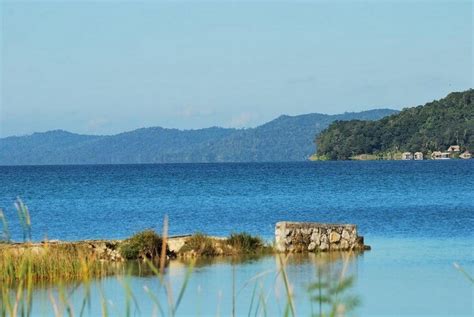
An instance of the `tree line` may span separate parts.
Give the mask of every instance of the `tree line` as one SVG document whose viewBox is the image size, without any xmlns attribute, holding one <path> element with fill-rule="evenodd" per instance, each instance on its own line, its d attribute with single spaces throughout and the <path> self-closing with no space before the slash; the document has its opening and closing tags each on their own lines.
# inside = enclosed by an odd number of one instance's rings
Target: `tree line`
<svg viewBox="0 0 474 317">
<path fill-rule="evenodd" d="M 424 105 L 405 109 L 398 113 L 381 119 L 377 121 L 363 121 L 359 120 L 343 121 L 336 121 L 318 135 L 315 141 L 317 145 L 317 156 L 333 160 L 344 160 L 362 154 L 373 154 L 380 155 L 391 152 L 415 152 L 419 151 L 428 154 L 434 151 L 444 151 L 451 145 L 460 145 L 463 150 L 474 151 L 474 88 L 463 92 L 454 92 L 442 99 L 428 103 Z"/>
</svg>

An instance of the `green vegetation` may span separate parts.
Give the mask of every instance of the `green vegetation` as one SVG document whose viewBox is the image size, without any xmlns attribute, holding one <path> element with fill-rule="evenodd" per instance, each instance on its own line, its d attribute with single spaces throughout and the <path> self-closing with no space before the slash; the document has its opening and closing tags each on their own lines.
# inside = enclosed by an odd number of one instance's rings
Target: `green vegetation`
<svg viewBox="0 0 474 317">
<path fill-rule="evenodd" d="M 34 134 L 29 136 L 0 138 L 0 165 L 80 164 L 166 163 L 191 162 L 240 162 L 305 161 L 314 150 L 313 137 L 336 120 L 376 120 L 396 112 L 388 109 L 376 109 L 362 112 L 328 115 L 315 113 L 296 116 L 288 116 L 284 115 L 258 127 L 246 129 L 212 128 L 189 130 L 168 129 L 157 127 L 139 129 L 110 136 L 79 135 L 60 130 Z"/>
<path fill-rule="evenodd" d="M 123 258 L 128 260 L 141 259 L 157 259 L 161 254 L 162 249 L 163 245 L 163 241 L 162 237 L 152 230 L 146 230 L 136 234 L 122 242 L 119 247 L 119 251 Z"/>
<path fill-rule="evenodd" d="M 25 243 L 19 247 L 12 244 L 7 222 L 4 213 L 0 209 L 0 222 L 2 222 L 2 227 L 0 249 L 0 285 L 12 285 L 21 282 L 27 274 L 29 283 L 44 282 L 54 282 L 76 280 L 80 279 L 105 276 L 111 272 L 111 267 L 105 267 L 101 261 L 97 258 L 88 250 L 86 245 L 71 244 L 51 245 L 46 243 L 40 246 L 31 244 L 31 227 L 30 214 L 26 205 L 19 198 L 15 201 L 15 205 L 23 233 L 23 239 Z"/>
<path fill-rule="evenodd" d="M 201 233 L 197 233 L 187 239 L 183 247 L 179 250 L 179 254 L 185 257 L 190 256 L 197 257 L 202 256 L 206 257 L 217 256 L 229 256 L 251 254 L 260 254 L 273 252 L 273 248 L 265 243 L 260 237 L 253 236 L 246 233 L 236 233 L 232 234 L 226 239 L 207 236 Z"/>
<path fill-rule="evenodd" d="M 273 250 L 272 248 L 266 245 L 263 240 L 259 237 L 250 235 L 244 232 L 245 233 L 234 233 L 230 235 L 226 242 L 234 251 L 240 254 L 245 254 L 260 253 Z"/>
<path fill-rule="evenodd" d="M 22 276 L 28 274 L 32 282 L 52 282 L 80 280 L 84 278 L 93 278 L 105 276 L 112 272 L 112 267 L 107 267 L 102 263 L 83 247 L 79 246 L 63 245 L 48 246 L 40 248 L 26 246 L 22 248 L 15 248 L 5 244 L 0 247 L 0 283 L 10 285 L 22 280 Z"/>
<path fill-rule="evenodd" d="M 309 157 L 310 162 L 311 161 L 327 161 L 330 159 L 325 155 L 320 155 L 314 154 Z"/>
<path fill-rule="evenodd" d="M 350 312 L 360 305 L 360 298 L 350 293 L 351 290 L 354 284 L 354 276 L 345 276 L 345 268 L 342 269 L 340 273 L 334 275 L 326 264 L 319 264 L 316 281 L 309 285 L 308 290 L 312 302 L 316 304 L 318 308 L 318 313 L 312 315 L 317 316 L 338 316 L 338 315 Z"/>
<path fill-rule="evenodd" d="M 187 253 L 191 253 L 196 256 L 216 256 L 223 253 L 219 252 L 219 248 L 216 240 L 201 233 L 196 233 L 187 239 L 184 245 L 180 250 L 180 253 L 184 254 Z"/>
<path fill-rule="evenodd" d="M 362 160 L 360 161 L 369 160 L 376 160 L 383 159 L 380 156 L 371 154 L 359 154 L 361 155 L 357 155 L 350 158 L 352 160 Z"/>
<path fill-rule="evenodd" d="M 8 243 L 10 240 L 10 235 L 6 218 L 2 209 L 0 209 L 0 220 L 2 227 L 2 232 L 0 236 L 0 244 L 3 243 Z"/>
<path fill-rule="evenodd" d="M 363 154 L 371 154 L 381 158 L 391 158 L 394 154 L 406 151 L 413 152 L 422 151 L 425 155 L 438 150 L 444 151 L 451 145 L 460 145 L 462 149 L 474 151 L 474 89 L 463 92 L 455 92 L 440 100 L 431 102 L 423 106 L 405 109 L 399 113 L 381 119 L 377 121 L 337 121 L 332 124 L 317 137 L 316 141 L 318 149 L 317 156 L 326 157 L 333 160 L 345 160 Z"/>
<path fill-rule="evenodd" d="M 464 275 L 468 281 L 474 285 L 474 277 L 470 275 L 467 271 L 457 263 L 453 263 L 455 269 L 456 269 Z"/>
<path fill-rule="evenodd" d="M 131 316 L 141 311 L 130 280 L 131 270 L 126 271 L 121 264 L 113 272 L 109 264 L 100 261 L 91 253 L 87 244 L 49 244 L 41 245 L 31 243 L 31 226 L 23 224 L 25 242 L 19 246 L 12 243 L 5 225 L 2 234 L 6 242 L 0 245 L 0 316 L 31 316 L 33 312 L 33 293 L 38 284 L 48 287 L 50 306 L 54 316 L 83 316 L 88 307 L 94 303 L 92 295 L 98 296 L 97 300 L 101 307 L 101 316 L 115 315 L 115 305 L 105 294 L 99 280 L 99 287 L 92 289 L 92 280 L 114 273 L 125 294 L 123 316 Z M 120 248 L 128 258 L 142 258 L 151 273 L 156 277 L 156 281 L 164 293 L 155 293 L 146 286 L 143 287 L 153 306 L 154 316 L 176 316 L 185 294 L 194 269 L 194 259 L 187 267 L 182 282 L 175 291 L 170 282 L 171 275 L 165 276 L 164 263 L 161 258 L 159 267 L 155 266 L 151 260 L 161 253 L 160 244 L 167 240 L 166 229 L 162 237 L 150 230 L 139 233 L 124 241 Z M 283 304 L 282 316 L 298 316 L 298 309 L 294 302 L 293 286 L 287 272 L 287 256 L 276 255 L 278 265 L 277 269 L 260 273 L 248 280 L 238 292 L 232 282 L 232 315 L 236 315 L 236 300 L 242 290 L 247 287 L 253 288 L 247 315 L 267 315 L 269 291 L 275 290 L 277 300 Z M 245 233 L 231 235 L 228 239 L 213 238 L 198 233 L 189 239 L 186 247 L 190 250 L 198 250 L 203 255 L 221 255 L 220 247 L 230 254 L 241 253 L 252 253 L 264 250 L 272 250 L 261 239 Z M 314 282 L 313 290 L 315 285 L 323 289 L 322 297 L 312 296 L 312 288 L 307 294 L 312 301 L 319 302 L 320 307 L 336 307 L 338 316 L 342 316 L 357 303 L 350 301 L 351 297 L 343 296 L 352 286 L 352 278 L 348 283 L 342 275 L 330 283 L 325 284 Z M 27 207 L 18 199 L 16 204 L 21 221 L 28 221 Z M 264 289 L 262 280 L 271 273 L 273 283 L 268 289 Z M 326 275 L 325 271 L 320 271 L 321 261 L 314 261 L 317 271 Z M 74 306 L 71 299 L 79 296 L 79 305 Z M 329 315 L 321 311 L 318 316 L 333 316 L 333 309 Z M 3 223 L 7 224 L 1 212 Z M 82 290 L 83 295 L 78 294 Z"/>
</svg>

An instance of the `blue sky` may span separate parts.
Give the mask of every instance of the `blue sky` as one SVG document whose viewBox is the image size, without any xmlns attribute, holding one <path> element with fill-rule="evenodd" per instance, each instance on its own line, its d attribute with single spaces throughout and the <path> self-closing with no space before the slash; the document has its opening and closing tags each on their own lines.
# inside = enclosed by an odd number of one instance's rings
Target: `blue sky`
<svg viewBox="0 0 474 317">
<path fill-rule="evenodd" d="M 108 134 L 149 126 L 196 128 L 212 126 L 237 127 L 253 127 L 283 114 L 293 115 L 312 112 L 337 113 L 384 107 L 399 109 L 440 98 L 452 91 L 464 90 L 473 86 L 473 6 L 471 1 L 304 1 L 220 2 L 184 1 L 173 2 L 59 1 L 0 1 L 1 35 L 1 85 L 0 136 L 19 135 L 55 129 L 63 129 L 79 133 Z"/>
</svg>

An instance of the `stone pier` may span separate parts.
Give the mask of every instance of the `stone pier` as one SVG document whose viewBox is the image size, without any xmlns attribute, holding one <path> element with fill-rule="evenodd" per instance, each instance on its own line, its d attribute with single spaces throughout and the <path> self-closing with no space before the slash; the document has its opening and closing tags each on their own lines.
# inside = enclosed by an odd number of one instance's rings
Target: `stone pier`
<svg viewBox="0 0 474 317">
<path fill-rule="evenodd" d="M 364 240 L 362 236 L 358 236 L 356 225 L 350 224 L 332 224 L 320 223 L 298 222 L 278 222 L 275 227 L 275 232 L 276 250 L 279 252 L 307 252 L 348 251 L 352 250 L 357 251 L 370 250 L 369 246 L 364 245 Z"/>
</svg>

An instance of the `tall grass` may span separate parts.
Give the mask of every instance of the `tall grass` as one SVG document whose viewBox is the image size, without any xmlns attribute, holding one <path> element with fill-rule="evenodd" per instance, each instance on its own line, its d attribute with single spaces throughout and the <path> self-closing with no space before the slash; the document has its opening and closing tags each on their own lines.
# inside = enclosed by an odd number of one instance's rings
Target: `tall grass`
<svg viewBox="0 0 474 317">
<path fill-rule="evenodd" d="M 59 244 L 51 245 L 47 243 L 40 246 L 31 243 L 31 221 L 29 209 L 18 197 L 14 204 L 19 218 L 25 244 L 20 247 L 10 244 L 11 238 L 5 215 L 0 209 L 0 220 L 2 223 L 2 240 L 6 243 L 0 244 L 0 282 L 3 287 L 13 287 L 11 285 L 24 286 L 26 282 L 30 281 L 34 283 L 39 281 L 49 283 L 54 283 L 75 280 L 80 280 L 104 276 L 110 271 L 110 267 L 106 266 L 98 259 L 91 254 L 84 245 L 70 244 Z"/>
<path fill-rule="evenodd" d="M 317 268 L 317 279 L 309 285 L 308 290 L 311 301 L 317 304 L 318 309 L 317 313 L 313 313 L 313 316 L 327 317 L 334 316 L 342 316 L 354 310 L 360 304 L 360 300 L 358 296 L 351 294 L 351 290 L 354 283 L 354 276 L 346 276 L 347 268 L 352 252 L 349 252 L 343 259 L 343 266 L 341 270 L 335 273 L 331 271 L 331 267 L 327 262 L 319 261 L 315 261 Z"/>
<path fill-rule="evenodd" d="M 21 226 L 22 226 L 23 238 L 24 241 L 31 241 L 31 222 L 30 213 L 28 207 L 24 204 L 20 198 L 17 198 L 17 199 L 14 204 L 17 210 L 18 216 L 19 217 Z"/>
<path fill-rule="evenodd" d="M 463 274 L 469 282 L 470 281 L 474 286 L 474 277 L 469 274 L 464 268 L 457 263 L 453 263 L 454 268 Z"/>
<path fill-rule="evenodd" d="M 274 248 L 272 246 L 268 245 L 259 237 L 250 235 L 251 234 L 243 233 L 232 233 L 227 239 L 210 237 L 201 233 L 197 233 L 188 238 L 183 247 L 181 248 L 180 253 L 185 256 L 211 257 L 218 256 L 237 256 L 261 254 L 268 254 L 274 252 Z"/>
<path fill-rule="evenodd" d="M 27 272 L 34 282 L 53 282 L 79 280 L 84 278 L 101 277 L 106 275 L 111 272 L 111 266 L 105 264 L 85 250 L 79 246 L 69 245 L 59 245 L 40 247 L 30 247 L 26 246 L 21 248 L 4 245 L 0 247 L 0 283 L 12 284 L 21 280 Z"/>
<path fill-rule="evenodd" d="M 0 207 L 0 220 L 2 227 L 2 231 L 0 237 L 0 243 L 6 243 L 10 242 L 10 235 L 8 227 L 8 224 L 4 213 L 2 209 Z"/>
<path fill-rule="evenodd" d="M 51 287 L 48 294 L 51 310 L 55 316 L 83 316 L 92 302 L 91 282 L 112 273 L 110 266 L 103 263 L 79 246 L 63 245 L 48 245 L 39 249 L 33 245 L 26 245 L 20 248 L 4 244 L 0 246 L 0 316 L 31 316 L 33 311 L 33 293 L 38 281 L 46 281 L 54 284 L 57 291 L 53 292 Z M 288 255 L 275 255 L 278 262 L 277 269 L 260 273 L 248 280 L 240 290 L 236 290 L 235 279 L 235 267 L 232 265 L 232 310 L 221 314 L 234 316 L 246 313 L 250 316 L 269 316 L 271 309 L 268 302 L 271 291 L 277 287 L 277 282 L 281 283 L 284 296 L 282 297 L 284 308 L 281 312 L 281 316 L 298 316 L 298 308 L 295 304 L 293 286 L 287 272 Z M 175 290 L 165 267 L 167 232 L 168 224 L 165 218 L 161 240 L 161 249 L 156 249 L 157 241 L 155 236 L 144 240 L 153 242 L 143 255 L 143 262 L 148 270 L 152 272 L 158 286 L 158 292 L 144 286 L 144 290 L 153 306 L 153 316 L 178 316 L 195 267 L 196 260 L 191 259 L 188 264 L 182 281 Z M 313 283 L 307 294 L 320 303 L 321 307 L 330 305 L 328 313 L 322 309 L 314 316 L 342 316 L 350 310 L 341 310 L 341 307 L 351 307 L 358 303 L 348 302 L 349 297 L 343 296 L 352 286 L 352 278 L 340 277 L 335 284 L 320 280 Z M 124 311 L 115 311 L 101 287 L 100 280 L 98 285 L 101 316 L 129 316 L 140 313 L 140 306 L 130 280 L 132 272 L 121 267 L 112 272 L 119 273 L 112 278 L 119 280 L 124 297 Z M 240 252 L 249 253 L 266 247 L 262 241 L 246 234 L 234 235 L 221 242 Z M 28 209 L 19 199 L 16 204 L 21 221 L 27 222 L 22 227 L 24 231 L 24 241 L 31 241 L 31 223 Z M 83 292 L 79 307 L 74 307 L 70 299 L 76 288 L 71 289 L 65 286 L 68 281 L 81 282 Z M 240 294 L 248 291 L 251 286 L 252 291 L 249 305 L 245 312 L 237 311 L 236 302 Z M 191 246 L 206 252 L 210 238 L 203 235 L 196 235 L 191 241 Z M 264 287 L 262 279 L 269 275 L 274 275 L 273 286 Z M 159 262 L 154 261 L 152 256 L 147 256 L 149 250 L 153 256 L 160 253 Z M 7 237 L 6 241 L 10 241 L 9 233 L 5 232 L 5 225 L 1 237 Z M 220 316 L 221 305 L 220 301 L 215 305 Z M 6 224 L 6 220 L 2 212 L 0 216 Z M 324 273 L 318 265 L 318 272 Z M 319 296 L 312 293 L 316 289 Z M 161 290 L 165 296 L 158 295 Z"/>
</svg>

